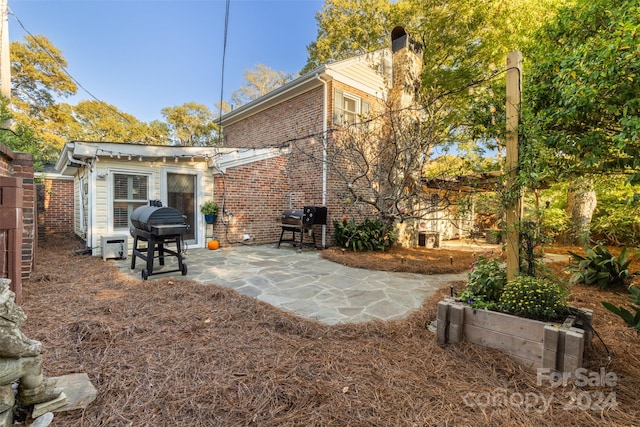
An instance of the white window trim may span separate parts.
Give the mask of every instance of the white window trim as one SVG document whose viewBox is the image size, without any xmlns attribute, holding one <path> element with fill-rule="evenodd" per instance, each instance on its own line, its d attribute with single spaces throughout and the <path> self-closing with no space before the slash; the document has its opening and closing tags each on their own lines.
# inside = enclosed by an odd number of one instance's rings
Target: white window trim
<svg viewBox="0 0 640 427">
<path fill-rule="evenodd" d="M 343 98 L 342 109 L 343 113 L 342 120 L 343 124 L 349 124 L 351 125 L 359 123 L 359 116 L 361 113 L 361 98 L 357 96 L 347 92 L 343 92 Z M 346 104 L 345 100 L 351 100 L 355 102 L 355 111 L 350 111 L 345 108 Z M 346 121 L 345 118 L 347 114 L 351 115 L 352 114 L 354 115 L 353 122 Z"/>
<path fill-rule="evenodd" d="M 167 176 L 169 173 L 190 175 L 195 175 L 196 179 L 195 198 L 195 206 L 196 218 L 195 225 L 196 229 L 195 236 L 195 242 L 192 244 L 186 244 L 186 248 L 195 247 L 203 247 L 203 243 L 205 239 L 205 226 L 203 215 L 199 215 L 199 207 L 207 198 L 211 199 L 211 196 L 207 196 L 204 192 L 203 184 L 204 180 L 204 171 L 184 166 L 169 166 L 160 168 L 160 191 L 162 204 L 167 205 Z"/>
<path fill-rule="evenodd" d="M 110 233 L 129 233 L 129 229 L 121 228 L 115 228 L 114 226 L 113 207 L 115 199 L 114 198 L 114 188 L 113 175 L 120 174 L 142 176 L 146 176 L 148 180 L 147 185 L 147 197 L 146 204 L 150 200 L 156 199 L 155 194 L 155 171 L 147 171 L 136 169 L 137 170 L 118 168 L 110 168 L 108 171 L 108 180 L 107 191 L 108 189 L 106 211 L 107 217 L 107 227 Z"/>
<path fill-rule="evenodd" d="M 369 113 L 370 106 L 368 102 L 364 101 L 362 97 L 346 91 L 335 89 L 334 96 L 334 124 L 338 126 L 361 124 L 361 117 L 363 113 L 363 104 L 365 103 L 369 106 L 365 114 Z M 355 102 L 355 111 L 345 110 L 345 99 L 351 100 Z M 346 114 L 351 115 L 355 115 L 353 122 L 349 123 L 345 119 Z"/>
</svg>

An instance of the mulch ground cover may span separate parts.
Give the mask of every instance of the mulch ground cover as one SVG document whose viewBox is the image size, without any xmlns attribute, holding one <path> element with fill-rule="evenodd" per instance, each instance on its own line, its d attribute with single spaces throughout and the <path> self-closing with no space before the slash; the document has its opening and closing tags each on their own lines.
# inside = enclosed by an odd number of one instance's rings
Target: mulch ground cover
<svg viewBox="0 0 640 427">
<path fill-rule="evenodd" d="M 596 338 L 588 350 L 587 369 L 599 372 L 600 368 L 618 375 L 615 387 L 578 386 L 569 380 L 564 386 L 538 385 L 535 370 L 519 365 L 500 352 L 463 343 L 440 348 L 428 327 L 436 315 L 436 302 L 450 292 L 448 285 L 405 320 L 328 326 L 287 313 L 230 289 L 198 283 L 184 278 L 162 278 L 145 281 L 129 278 L 100 258 L 75 254 L 76 241 L 42 241 L 35 272 L 23 285 L 24 309 L 29 317 L 23 330 L 29 337 L 43 341 L 45 373 L 48 377 L 85 371 L 98 391 L 98 398 L 85 409 L 56 414 L 52 426 L 496 426 L 541 426 L 638 425 L 640 414 L 637 400 L 640 387 L 640 336 L 599 305 L 603 299 L 622 304 L 628 295 L 583 286 L 571 287 L 572 302 L 595 310 L 595 327 L 604 343 Z M 615 407 L 598 405 L 598 398 L 613 392 Z M 433 262 L 452 266 L 447 252 Z M 469 261 L 463 253 L 454 253 L 453 263 Z M 465 282 L 457 282 L 450 284 L 460 290 Z M 398 261 L 405 266 L 416 263 Z"/>
</svg>

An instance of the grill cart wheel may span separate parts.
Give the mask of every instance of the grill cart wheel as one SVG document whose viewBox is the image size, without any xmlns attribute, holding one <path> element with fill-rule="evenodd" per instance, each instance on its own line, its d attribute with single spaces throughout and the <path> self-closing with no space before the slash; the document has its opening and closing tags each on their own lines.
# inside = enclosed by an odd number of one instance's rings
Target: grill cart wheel
<svg viewBox="0 0 640 427">
<path fill-rule="evenodd" d="M 182 274 L 184 276 L 188 275 L 187 274 L 187 264 L 183 262 L 182 267 L 181 275 Z"/>
<path fill-rule="evenodd" d="M 145 268 L 141 271 L 142 280 L 146 280 L 148 279 L 149 273 L 147 269 Z"/>
</svg>

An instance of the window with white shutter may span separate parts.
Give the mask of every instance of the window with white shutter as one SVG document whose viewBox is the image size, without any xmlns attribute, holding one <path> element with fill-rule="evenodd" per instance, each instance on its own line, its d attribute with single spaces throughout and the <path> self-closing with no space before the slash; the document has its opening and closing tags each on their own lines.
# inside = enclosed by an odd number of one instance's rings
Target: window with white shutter
<svg viewBox="0 0 640 427">
<path fill-rule="evenodd" d="M 334 124 L 339 125 L 352 125 L 360 122 L 360 117 L 369 114 L 369 103 L 364 101 L 359 97 L 349 93 L 335 90 L 334 103 Z"/>
<path fill-rule="evenodd" d="M 146 205 L 148 198 L 148 176 L 144 175 L 135 175 L 129 174 L 113 173 L 113 229 L 128 229 L 130 226 L 130 217 L 134 209 L 140 206 Z"/>
</svg>

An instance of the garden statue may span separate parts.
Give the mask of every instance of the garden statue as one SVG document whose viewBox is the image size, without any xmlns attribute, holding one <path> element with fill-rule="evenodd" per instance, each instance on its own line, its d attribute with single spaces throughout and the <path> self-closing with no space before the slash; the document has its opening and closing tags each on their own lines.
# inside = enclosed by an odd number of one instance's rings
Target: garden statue
<svg viewBox="0 0 640 427">
<path fill-rule="evenodd" d="M 27 338 L 20 330 L 20 326 L 25 322 L 26 316 L 21 307 L 15 304 L 15 295 L 9 288 L 11 280 L 0 278 L 0 414 L 12 410 L 14 397 L 11 383 L 18 382 L 17 402 L 23 407 L 51 401 L 60 397 L 64 390 L 55 387 L 55 380 L 43 378 L 41 349 L 43 348 L 41 342 Z"/>
</svg>

